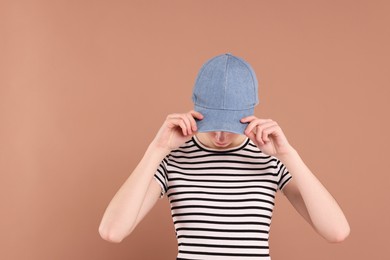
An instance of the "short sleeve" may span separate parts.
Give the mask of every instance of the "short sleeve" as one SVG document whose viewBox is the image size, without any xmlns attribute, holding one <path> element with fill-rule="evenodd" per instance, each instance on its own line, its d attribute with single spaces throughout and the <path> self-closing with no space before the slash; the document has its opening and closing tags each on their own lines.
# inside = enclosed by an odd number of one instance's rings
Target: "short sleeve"
<svg viewBox="0 0 390 260">
<path fill-rule="evenodd" d="M 278 182 L 278 190 L 281 190 L 283 193 L 283 189 L 292 178 L 292 176 L 289 172 L 285 165 L 279 160 L 277 160 Z"/>
<path fill-rule="evenodd" d="M 161 193 L 159 198 L 162 199 L 167 191 L 168 190 L 168 186 L 167 167 L 167 158 L 163 159 L 165 160 L 162 160 L 156 171 L 154 175 L 154 178 L 161 187 Z"/>
</svg>

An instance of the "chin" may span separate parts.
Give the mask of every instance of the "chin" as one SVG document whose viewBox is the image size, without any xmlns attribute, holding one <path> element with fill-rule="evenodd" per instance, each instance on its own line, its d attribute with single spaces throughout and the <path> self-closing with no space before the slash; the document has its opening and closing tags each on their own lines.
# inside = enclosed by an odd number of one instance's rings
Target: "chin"
<svg viewBox="0 0 390 260">
<path fill-rule="evenodd" d="M 226 143 L 222 144 L 214 143 L 215 146 L 219 148 L 224 148 L 229 146 L 230 144 L 231 143 Z"/>
</svg>

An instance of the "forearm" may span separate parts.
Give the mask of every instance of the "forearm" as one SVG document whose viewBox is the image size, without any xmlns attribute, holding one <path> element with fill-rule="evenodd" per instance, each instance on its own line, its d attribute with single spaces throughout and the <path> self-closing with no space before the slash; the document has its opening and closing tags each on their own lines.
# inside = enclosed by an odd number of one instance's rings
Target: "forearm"
<svg viewBox="0 0 390 260">
<path fill-rule="evenodd" d="M 140 210 L 150 182 L 160 163 L 166 155 L 164 152 L 156 151 L 153 146 L 149 146 L 143 157 L 137 166 L 128 178 L 119 189 L 109 204 L 103 216 L 99 229 L 100 234 L 109 240 L 116 241 L 120 241 L 131 232 L 136 221 L 137 215 Z"/>
<path fill-rule="evenodd" d="M 303 199 L 315 229 L 324 237 L 329 241 L 340 241 L 349 234 L 350 228 L 347 220 L 337 202 L 310 170 L 303 161 L 295 149 L 290 149 L 292 151 L 279 158 L 281 161 L 287 168 L 294 179 Z"/>
</svg>

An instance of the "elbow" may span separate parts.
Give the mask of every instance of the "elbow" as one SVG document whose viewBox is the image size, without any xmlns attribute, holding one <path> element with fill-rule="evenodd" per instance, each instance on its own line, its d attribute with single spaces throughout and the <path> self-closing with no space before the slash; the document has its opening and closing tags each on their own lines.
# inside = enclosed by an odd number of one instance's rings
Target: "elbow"
<svg viewBox="0 0 390 260">
<path fill-rule="evenodd" d="M 115 234 L 107 233 L 100 233 L 101 238 L 109 242 L 114 243 L 120 243 L 122 242 L 123 238 L 113 235 Z"/>
<path fill-rule="evenodd" d="M 101 237 L 103 239 L 109 242 L 114 243 L 121 243 L 126 236 L 122 235 L 117 232 L 114 231 L 114 230 L 107 228 L 102 227 L 104 226 L 99 226 L 99 230 L 98 230 Z"/>
<path fill-rule="evenodd" d="M 327 240 L 331 243 L 338 243 L 342 242 L 349 236 L 350 232 L 350 227 L 348 224 L 342 229 L 341 229 L 337 232 L 335 232 L 335 235 L 331 238 Z"/>
</svg>

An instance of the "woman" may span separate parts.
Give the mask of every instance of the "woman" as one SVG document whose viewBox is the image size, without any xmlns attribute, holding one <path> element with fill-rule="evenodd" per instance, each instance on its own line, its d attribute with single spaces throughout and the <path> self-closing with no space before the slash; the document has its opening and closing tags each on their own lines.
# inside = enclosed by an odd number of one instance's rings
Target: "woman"
<svg viewBox="0 0 390 260">
<path fill-rule="evenodd" d="M 276 190 L 281 190 L 294 207 L 311 226 L 329 242 L 341 242 L 348 236 L 350 231 L 349 225 L 341 209 L 335 200 L 305 164 L 297 152 L 289 143 L 278 123 L 271 119 L 260 119 L 253 115 L 254 107 L 258 104 L 256 75 L 248 63 L 241 58 L 228 53 L 213 57 L 203 65 L 196 80 L 193 95 L 195 109 L 188 112 L 168 115 L 165 121 L 134 171 L 118 191 L 106 209 L 98 231 L 105 240 L 118 243 L 129 235 L 160 198 L 166 194 L 169 199 L 179 247 L 177 259 L 270 259 L 268 241 Z"/>
</svg>

